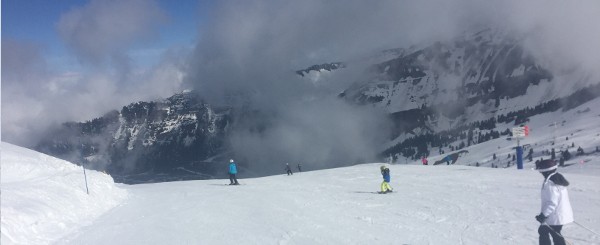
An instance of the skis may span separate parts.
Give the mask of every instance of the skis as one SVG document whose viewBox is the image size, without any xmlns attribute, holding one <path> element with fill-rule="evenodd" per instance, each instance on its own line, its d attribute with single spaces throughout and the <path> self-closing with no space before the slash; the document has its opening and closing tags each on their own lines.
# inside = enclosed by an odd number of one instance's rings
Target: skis
<svg viewBox="0 0 600 245">
<path fill-rule="evenodd" d="M 366 191 L 354 191 L 354 193 L 359 193 L 374 194 L 389 194 L 393 193 L 392 191 L 386 192 L 376 191 L 372 192 Z"/>
</svg>

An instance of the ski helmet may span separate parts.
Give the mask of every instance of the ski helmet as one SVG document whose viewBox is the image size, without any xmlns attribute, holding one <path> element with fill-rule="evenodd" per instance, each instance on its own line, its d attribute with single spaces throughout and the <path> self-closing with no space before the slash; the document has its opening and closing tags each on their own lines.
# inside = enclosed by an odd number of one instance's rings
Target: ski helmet
<svg viewBox="0 0 600 245">
<path fill-rule="evenodd" d="M 545 159 L 547 160 L 543 160 L 537 163 L 536 164 L 536 170 L 538 170 L 540 172 L 546 172 L 551 171 L 557 169 L 557 166 L 555 161 L 550 159 Z"/>
<path fill-rule="evenodd" d="M 230 159 L 230 162 L 233 163 L 235 161 L 232 159 Z"/>
</svg>

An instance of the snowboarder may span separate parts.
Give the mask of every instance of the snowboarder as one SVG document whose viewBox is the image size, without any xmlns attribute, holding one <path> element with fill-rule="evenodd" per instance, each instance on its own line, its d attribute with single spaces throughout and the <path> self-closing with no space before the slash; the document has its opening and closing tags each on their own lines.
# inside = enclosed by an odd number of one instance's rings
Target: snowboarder
<svg viewBox="0 0 600 245">
<path fill-rule="evenodd" d="M 297 168 L 298 168 L 298 172 L 301 172 L 301 165 L 302 164 L 298 163 Z"/>
<path fill-rule="evenodd" d="M 390 170 L 384 165 L 383 164 L 380 168 L 382 176 L 383 176 L 383 181 L 381 185 L 381 191 L 378 193 L 383 194 L 388 193 L 393 191 L 393 190 L 389 184 L 390 180 Z"/>
<path fill-rule="evenodd" d="M 229 169 L 230 183 L 229 185 L 239 185 L 239 184 L 236 177 L 237 171 L 237 167 L 233 159 L 230 159 Z"/>
<path fill-rule="evenodd" d="M 547 159 L 536 164 L 536 169 L 544 176 L 544 180 L 541 191 L 541 213 L 534 218 L 542 225 L 538 228 L 539 238 L 539 244 L 551 244 L 550 235 L 555 244 L 565 244 L 564 238 L 560 232 L 563 225 L 570 223 L 574 221 L 572 209 L 570 203 L 567 187 L 569 183 L 564 177 L 564 176 L 557 172 L 557 166 L 555 160 Z"/>
<path fill-rule="evenodd" d="M 286 171 L 288 176 L 291 175 L 293 175 L 293 173 L 290 166 L 289 167 L 289 163 L 286 163 Z"/>
<path fill-rule="evenodd" d="M 426 157 L 424 155 L 421 160 L 422 160 L 422 164 L 424 165 L 428 165 L 428 161 Z"/>
</svg>

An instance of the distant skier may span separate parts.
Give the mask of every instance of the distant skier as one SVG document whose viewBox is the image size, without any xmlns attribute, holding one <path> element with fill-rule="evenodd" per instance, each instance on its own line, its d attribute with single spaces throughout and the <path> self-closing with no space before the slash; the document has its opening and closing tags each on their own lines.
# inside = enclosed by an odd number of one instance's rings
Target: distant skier
<svg viewBox="0 0 600 245">
<path fill-rule="evenodd" d="M 446 161 L 447 165 L 450 165 L 451 158 L 450 155 L 448 155 L 443 159 Z"/>
<path fill-rule="evenodd" d="M 577 155 L 584 155 L 585 154 L 583 149 L 582 149 L 580 145 L 577 150 Z"/>
<path fill-rule="evenodd" d="M 533 150 L 534 149 L 530 148 L 527 157 L 529 160 L 529 162 L 532 162 L 533 160 Z"/>
<path fill-rule="evenodd" d="M 298 172 L 301 172 L 301 165 L 302 164 L 298 163 L 297 168 L 298 168 Z"/>
<path fill-rule="evenodd" d="M 229 167 L 230 185 L 239 185 L 239 184 L 236 177 L 237 171 L 237 167 L 233 159 L 231 159 L 230 162 Z"/>
<path fill-rule="evenodd" d="M 567 187 L 570 183 L 560 173 L 556 172 L 557 166 L 555 160 L 547 159 L 536 164 L 536 169 L 544 176 L 544 180 L 541 191 L 541 213 L 534 218 L 541 224 L 538 229 L 540 245 L 547 244 L 551 244 L 550 235 L 555 244 L 565 244 L 564 238 L 560 232 L 563 225 L 570 223 L 574 221 L 572 209 L 570 203 Z"/>
<path fill-rule="evenodd" d="M 428 161 L 426 157 L 424 155 L 421 160 L 422 160 L 422 164 L 424 165 L 428 165 Z"/>
<path fill-rule="evenodd" d="M 561 156 L 559 160 L 559 166 L 564 167 L 564 161 L 565 163 L 564 157 Z"/>
<path fill-rule="evenodd" d="M 571 155 L 568 149 L 566 149 L 566 150 L 562 152 L 562 155 L 565 161 L 566 161 L 570 160 L 571 156 Z"/>
<path fill-rule="evenodd" d="M 286 163 L 286 171 L 288 176 L 291 175 L 293 175 L 293 173 L 289 164 L 290 163 Z"/>
<path fill-rule="evenodd" d="M 380 168 L 382 176 L 383 176 L 383 181 L 381 185 L 381 191 L 378 193 L 383 194 L 388 193 L 393 191 L 393 190 L 389 184 L 390 180 L 390 170 L 384 165 L 383 164 Z"/>
</svg>

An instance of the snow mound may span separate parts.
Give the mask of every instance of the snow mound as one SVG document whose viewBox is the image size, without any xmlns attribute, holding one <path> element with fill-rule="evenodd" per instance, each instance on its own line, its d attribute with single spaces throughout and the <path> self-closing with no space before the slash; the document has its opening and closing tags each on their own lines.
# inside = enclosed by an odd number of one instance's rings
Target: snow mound
<svg viewBox="0 0 600 245">
<path fill-rule="evenodd" d="M 1 244 L 49 244 L 57 241 L 68 234 L 89 224 L 102 214 L 121 203 L 127 197 L 127 191 L 116 186 L 113 180 L 109 175 L 96 171 L 86 170 L 89 192 L 89 196 L 86 192 L 83 170 L 80 166 L 37 152 L 2 142 L 1 148 Z"/>
</svg>

